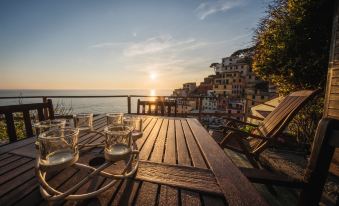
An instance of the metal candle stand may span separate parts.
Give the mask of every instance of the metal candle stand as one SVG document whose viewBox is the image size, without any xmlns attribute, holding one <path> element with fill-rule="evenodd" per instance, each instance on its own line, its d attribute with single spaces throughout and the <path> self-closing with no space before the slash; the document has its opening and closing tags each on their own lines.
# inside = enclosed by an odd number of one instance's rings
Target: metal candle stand
<svg viewBox="0 0 339 206">
<path fill-rule="evenodd" d="M 39 147 L 37 147 L 37 159 L 35 167 L 35 172 L 40 184 L 40 191 L 43 197 L 44 198 L 49 201 L 54 201 L 63 199 L 70 200 L 80 200 L 94 197 L 105 191 L 114 185 L 119 180 L 128 178 L 133 176 L 136 172 L 138 168 L 139 162 L 139 151 L 136 146 L 135 141 L 138 137 L 132 136 L 131 134 L 130 139 L 133 142 L 130 145 L 129 151 L 127 155 L 119 157 L 120 159 L 115 158 L 117 157 L 110 157 L 110 154 L 105 152 L 105 162 L 97 168 L 84 164 L 77 162 L 79 158 L 79 152 L 75 155 L 73 159 L 63 164 L 55 165 L 51 165 L 47 167 L 41 163 L 41 158 L 39 150 Z M 88 170 L 90 173 L 84 178 L 79 182 L 64 192 L 59 191 L 48 184 L 46 180 L 47 172 L 55 170 L 60 170 L 72 166 L 81 169 Z M 111 178 L 111 181 L 109 183 L 95 191 L 87 193 L 81 194 L 74 194 L 79 188 L 85 184 L 94 177 L 99 175 L 106 178 Z M 127 160 L 128 158 L 128 162 L 123 170 L 120 174 L 112 174 L 103 170 L 111 166 L 116 162 L 122 160 Z M 77 144 L 78 148 L 87 147 L 105 147 L 103 143 L 98 144 Z M 86 133 L 95 133 L 104 136 L 104 133 L 95 131 L 91 129 Z M 132 164 L 133 160 L 137 160 L 135 165 L 132 169 Z M 139 137 L 143 135 L 141 133 Z"/>
</svg>

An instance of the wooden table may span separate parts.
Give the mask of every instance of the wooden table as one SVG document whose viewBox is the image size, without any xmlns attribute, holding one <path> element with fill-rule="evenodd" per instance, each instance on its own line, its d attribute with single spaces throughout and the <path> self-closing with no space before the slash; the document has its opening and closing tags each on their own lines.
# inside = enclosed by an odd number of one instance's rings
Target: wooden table
<svg viewBox="0 0 339 206">
<path fill-rule="evenodd" d="M 121 181 L 95 199 L 91 199 L 76 203 L 87 205 L 96 205 L 100 203 L 104 205 L 124 205 L 128 204 L 147 205 L 256 205 L 267 205 L 252 185 L 241 173 L 207 132 L 196 119 L 190 118 L 159 117 L 153 116 L 143 116 L 144 135 L 137 141 L 137 145 L 140 150 L 140 156 L 141 162 L 135 178 Z M 34 138 L 29 138 L 0 148 L 0 205 L 36 205 L 41 204 L 47 206 L 47 202 L 42 199 L 39 191 L 37 178 L 34 173 L 35 152 L 34 143 Z M 49 183 L 58 189 L 62 191 L 75 184 L 88 173 L 73 167 L 49 176 Z M 102 177 L 97 177 L 80 188 L 76 193 L 83 193 L 107 184 L 108 180 Z M 91 159 L 104 156 L 101 148 L 94 148 L 82 152 L 80 161 L 88 164 Z M 94 134 L 85 134 L 80 136 L 79 142 L 91 141 L 91 143 L 98 143 L 104 141 L 102 136 Z M 107 122 L 103 115 L 95 117 L 94 128 L 98 131 L 102 131 Z M 75 205 L 72 201 L 56 202 L 56 204 Z"/>
</svg>

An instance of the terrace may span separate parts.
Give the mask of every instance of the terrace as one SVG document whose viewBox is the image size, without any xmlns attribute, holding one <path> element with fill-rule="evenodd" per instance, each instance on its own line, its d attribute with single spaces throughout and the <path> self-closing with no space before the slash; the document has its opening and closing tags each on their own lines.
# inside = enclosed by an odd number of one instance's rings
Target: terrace
<svg viewBox="0 0 339 206">
<path fill-rule="evenodd" d="M 39 103 L 0 106 L 0 120 L 5 124 L 7 141 L 0 146 L 0 205 L 229 205 L 233 206 L 244 205 L 338 205 L 339 201 L 329 197 L 324 190 L 329 174 L 338 176 L 336 157 L 338 153 L 339 113 L 339 4 L 336 4 L 324 104 L 323 108 L 324 112 L 315 133 L 312 150 L 300 174 L 294 174 L 282 172 L 289 155 L 283 151 L 282 156 L 287 158 L 282 160 L 269 150 L 269 146 L 275 144 L 274 140 L 284 138 L 283 132 L 288 124 L 305 105 L 321 91 L 317 89 L 295 91 L 286 96 L 258 125 L 236 119 L 240 115 L 246 115 L 242 113 L 231 114 L 224 112 L 205 113 L 202 109 L 202 101 L 206 98 L 216 98 L 202 96 L 194 97 L 150 96 L 134 95 L 52 96 L 24 96 L 20 99 L 40 99 Z M 73 114 L 58 112 L 53 103 L 59 98 L 66 99 L 120 98 L 127 103 L 123 114 Z M 195 112 L 186 113 L 183 107 L 179 113 L 177 101 L 184 102 L 195 100 Z M 205 125 L 203 120 L 205 116 L 221 117 L 225 120 L 222 125 Z M 48 122 L 48 129 L 42 132 L 37 124 L 41 124 Z M 222 135 L 218 138 L 213 138 L 207 128 Z M 14 99 L 19 97 L 0 97 L 0 99 Z M 246 132 L 247 126 L 256 128 Z"/>
</svg>

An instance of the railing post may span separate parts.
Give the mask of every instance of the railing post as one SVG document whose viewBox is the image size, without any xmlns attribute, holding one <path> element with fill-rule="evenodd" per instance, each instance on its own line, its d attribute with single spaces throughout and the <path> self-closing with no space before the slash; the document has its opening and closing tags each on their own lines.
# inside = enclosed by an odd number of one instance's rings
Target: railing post
<svg viewBox="0 0 339 206">
<path fill-rule="evenodd" d="M 243 121 L 247 122 L 248 110 L 247 111 L 248 104 L 248 100 L 246 97 L 244 104 L 243 103 L 244 109 L 243 108 L 244 115 L 243 116 L 244 120 Z"/>
<path fill-rule="evenodd" d="M 46 108 L 45 107 L 43 111 L 44 114 L 44 118 L 47 119 L 48 119 L 48 109 Z M 43 103 L 47 103 L 48 101 L 46 96 L 43 96 L 42 99 L 43 99 Z"/>
<path fill-rule="evenodd" d="M 199 97 L 199 121 L 201 121 L 202 105 L 202 97 Z"/>
<path fill-rule="evenodd" d="M 131 97 L 129 96 L 127 97 L 128 109 L 128 114 L 131 114 Z"/>
</svg>

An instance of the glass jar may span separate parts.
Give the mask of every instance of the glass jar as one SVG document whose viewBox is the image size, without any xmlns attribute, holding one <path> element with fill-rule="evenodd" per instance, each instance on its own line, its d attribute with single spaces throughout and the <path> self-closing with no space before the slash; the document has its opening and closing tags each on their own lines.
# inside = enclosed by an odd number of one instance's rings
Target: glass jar
<svg viewBox="0 0 339 206">
<path fill-rule="evenodd" d="M 93 113 L 78 113 L 80 114 L 73 115 L 74 125 L 74 127 L 78 128 L 81 131 L 89 131 L 93 130 Z"/>
<path fill-rule="evenodd" d="M 107 121 L 107 125 L 123 124 L 121 123 L 123 123 L 123 119 L 124 115 L 123 113 L 107 113 L 106 115 Z"/>
<path fill-rule="evenodd" d="M 77 161 L 79 157 L 79 154 L 77 145 L 78 143 L 79 129 L 75 128 L 56 128 L 58 129 L 49 130 L 45 132 L 41 133 L 37 139 L 37 143 L 38 147 L 40 160 L 40 165 L 46 168 L 52 168 L 52 167 L 61 169 L 71 165 Z"/>
<path fill-rule="evenodd" d="M 123 125 L 111 125 L 104 128 L 105 140 L 105 156 L 106 160 L 111 161 L 117 161 L 122 160 L 128 157 L 131 151 L 131 133 L 133 129 L 131 127 Z"/>
<path fill-rule="evenodd" d="M 64 128 L 66 124 L 66 120 L 64 119 L 56 119 L 52 120 L 47 120 L 38 122 L 33 125 L 34 129 L 35 129 L 35 133 L 37 137 L 42 133 L 52 129 Z"/>
</svg>

